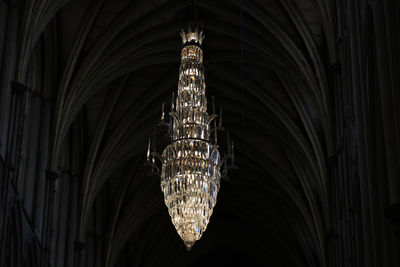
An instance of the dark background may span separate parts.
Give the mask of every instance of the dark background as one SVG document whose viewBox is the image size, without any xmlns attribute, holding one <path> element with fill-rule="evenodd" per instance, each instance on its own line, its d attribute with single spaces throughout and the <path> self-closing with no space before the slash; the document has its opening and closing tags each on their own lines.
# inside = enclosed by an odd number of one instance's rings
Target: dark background
<svg viewBox="0 0 400 267">
<path fill-rule="evenodd" d="M 235 0 L 160 1 L 96 0 L 1 0 L 0 5 L 0 248 L 0 266 L 80 266 L 84 267 L 139 266 L 286 266 L 344 267 L 399 266 L 400 176 L 399 56 L 400 27 L 399 1 Z M 159 177 L 149 175 L 149 169 L 143 166 L 147 142 L 159 120 L 163 101 L 169 111 L 171 95 L 177 88 L 181 43 L 179 31 L 191 22 L 204 30 L 204 62 L 209 105 L 214 94 L 217 106 L 223 110 L 223 125 L 230 133 L 235 145 L 236 170 L 229 172 L 229 179 L 222 181 L 217 204 L 206 232 L 189 253 L 170 222 L 159 183 Z M 164 147 L 162 136 L 156 136 L 158 151 Z"/>
</svg>

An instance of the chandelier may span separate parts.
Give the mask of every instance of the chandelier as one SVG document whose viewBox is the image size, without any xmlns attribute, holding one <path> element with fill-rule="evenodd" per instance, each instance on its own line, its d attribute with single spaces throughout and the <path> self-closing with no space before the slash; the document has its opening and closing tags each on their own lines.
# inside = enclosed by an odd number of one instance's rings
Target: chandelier
<svg viewBox="0 0 400 267">
<path fill-rule="evenodd" d="M 219 125 L 216 124 L 215 104 L 213 103 L 213 114 L 209 115 L 207 111 L 207 99 L 205 93 L 206 88 L 203 63 L 203 52 L 201 47 L 204 36 L 202 31 L 192 31 L 190 27 L 186 34 L 182 29 L 181 34 L 183 47 L 181 51 L 181 64 L 179 70 L 178 93 L 176 98 L 172 97 L 171 111 L 168 122 L 164 114 L 164 103 L 162 109 L 160 126 L 168 126 L 170 144 L 165 147 L 161 155 L 151 149 L 151 141 L 149 140 L 147 155 L 147 161 L 152 166 L 152 170 L 161 177 L 161 187 L 172 222 L 189 251 L 195 242 L 200 239 L 208 224 L 215 205 L 220 187 L 221 177 L 226 175 L 228 168 L 233 166 L 233 144 L 229 139 L 229 133 L 222 134 L 226 147 L 225 156 L 221 158 L 217 141 L 218 132 L 224 131 L 222 124 L 222 112 L 220 112 Z M 156 158 L 160 161 L 159 165 L 155 162 Z M 153 139 L 153 147 L 156 147 Z"/>
</svg>

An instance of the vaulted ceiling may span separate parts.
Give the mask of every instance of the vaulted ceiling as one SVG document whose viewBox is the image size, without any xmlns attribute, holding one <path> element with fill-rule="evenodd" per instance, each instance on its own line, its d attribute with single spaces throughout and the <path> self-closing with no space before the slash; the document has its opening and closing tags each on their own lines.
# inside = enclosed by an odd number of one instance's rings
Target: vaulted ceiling
<svg viewBox="0 0 400 267">
<path fill-rule="evenodd" d="M 46 26 L 57 33 L 54 38 L 55 72 L 57 103 L 55 107 L 52 153 L 54 168 L 63 168 L 63 163 L 72 158 L 73 166 L 81 176 L 77 237 L 86 244 L 86 232 L 100 232 L 104 241 L 104 266 L 195 266 L 237 263 L 248 266 L 325 266 L 325 232 L 329 223 L 325 160 L 331 148 L 327 67 L 336 60 L 333 12 L 327 1 L 307 0 L 264 0 L 250 1 L 210 0 L 184 1 L 72 0 L 66 4 L 58 0 L 56 22 Z M 214 95 L 217 105 L 223 109 L 223 126 L 230 131 L 235 144 L 235 158 L 238 169 L 230 172 L 228 180 L 223 180 L 216 207 L 207 231 L 190 253 L 186 251 L 169 218 L 159 185 L 159 178 L 147 175 L 148 171 L 143 165 L 147 140 L 159 121 L 162 102 L 169 106 L 172 93 L 177 87 L 181 42 L 178 33 L 193 17 L 205 32 L 204 51 L 208 98 Z M 102 210 L 102 222 L 99 221 L 98 210 Z"/>
</svg>

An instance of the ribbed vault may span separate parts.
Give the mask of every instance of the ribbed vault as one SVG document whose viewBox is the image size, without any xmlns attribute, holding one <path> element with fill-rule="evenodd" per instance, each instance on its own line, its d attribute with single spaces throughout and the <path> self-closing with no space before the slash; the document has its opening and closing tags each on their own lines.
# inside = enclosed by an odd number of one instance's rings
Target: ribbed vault
<svg viewBox="0 0 400 267">
<path fill-rule="evenodd" d="M 216 265 L 235 255 L 230 261 L 259 266 L 268 259 L 268 266 L 325 266 L 325 231 L 329 226 L 325 160 L 331 149 L 326 66 L 335 60 L 335 47 L 332 41 L 332 12 L 326 1 L 300 0 L 238 1 L 219 0 L 179 1 L 74 1 L 60 9 L 54 23 L 62 31 L 58 38 L 62 48 L 56 52 L 60 71 L 52 135 L 52 169 L 57 170 L 68 156 L 67 141 L 73 130 L 75 148 L 71 148 L 81 161 L 76 164 L 81 181 L 76 239 L 90 247 L 86 235 L 92 231 L 95 208 L 101 203 L 104 224 L 100 232 L 104 242 L 104 266 L 185 266 Z M 146 142 L 158 121 L 162 102 L 170 103 L 171 93 L 176 90 L 179 61 L 180 43 L 179 30 L 187 25 L 191 13 L 196 15 L 196 21 L 203 27 L 206 37 L 204 43 L 206 77 L 209 99 L 212 94 L 223 111 L 223 126 L 229 130 L 236 147 L 235 156 L 238 169 L 229 173 L 229 180 L 223 181 L 217 205 L 208 229 L 201 240 L 188 255 L 171 223 L 163 201 L 157 177 L 146 175 L 148 171 L 143 166 Z"/>
</svg>

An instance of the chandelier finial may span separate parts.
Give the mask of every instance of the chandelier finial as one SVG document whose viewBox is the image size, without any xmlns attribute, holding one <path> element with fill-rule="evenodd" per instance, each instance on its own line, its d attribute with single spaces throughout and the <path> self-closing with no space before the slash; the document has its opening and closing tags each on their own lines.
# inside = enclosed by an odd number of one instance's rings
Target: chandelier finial
<svg viewBox="0 0 400 267">
<path fill-rule="evenodd" d="M 147 153 L 146 156 L 147 162 L 151 161 L 150 160 L 151 146 L 151 138 L 149 138 L 148 143 Z"/>
<path fill-rule="evenodd" d="M 161 121 L 163 121 L 165 116 L 164 107 L 165 103 L 163 101 L 162 105 L 161 116 Z"/>
<path fill-rule="evenodd" d="M 171 108 L 171 112 L 173 112 L 175 108 L 174 103 L 175 99 L 174 94 L 174 92 L 172 92 Z"/>
</svg>

